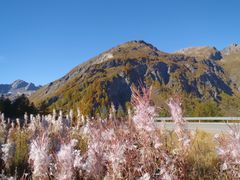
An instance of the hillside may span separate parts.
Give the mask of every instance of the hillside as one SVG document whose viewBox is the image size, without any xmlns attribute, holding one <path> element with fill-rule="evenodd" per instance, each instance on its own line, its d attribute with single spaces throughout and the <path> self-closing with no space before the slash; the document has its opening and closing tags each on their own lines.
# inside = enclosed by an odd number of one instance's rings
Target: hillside
<svg viewBox="0 0 240 180">
<path fill-rule="evenodd" d="M 232 84 L 230 79 L 222 66 L 217 60 L 222 57 L 221 52 L 214 48 L 210 48 L 210 55 L 206 53 L 206 48 L 198 48 L 197 54 L 206 54 L 205 56 L 196 55 L 196 49 L 192 55 L 187 51 L 183 51 L 171 54 L 160 51 L 152 45 L 142 41 L 131 41 L 113 48 L 81 64 L 76 67 L 63 77 L 42 87 L 29 98 L 37 105 L 47 109 L 57 108 L 66 109 L 80 107 L 84 114 L 104 113 L 113 102 L 116 108 L 120 108 L 124 110 L 131 98 L 131 87 L 135 86 L 139 87 L 140 82 L 148 86 L 152 85 L 154 89 L 153 96 L 155 101 L 164 101 L 169 96 L 176 93 L 180 94 L 184 97 L 191 97 L 194 101 L 211 102 L 215 105 L 221 101 L 223 97 L 233 97 L 236 90 Z"/>
</svg>

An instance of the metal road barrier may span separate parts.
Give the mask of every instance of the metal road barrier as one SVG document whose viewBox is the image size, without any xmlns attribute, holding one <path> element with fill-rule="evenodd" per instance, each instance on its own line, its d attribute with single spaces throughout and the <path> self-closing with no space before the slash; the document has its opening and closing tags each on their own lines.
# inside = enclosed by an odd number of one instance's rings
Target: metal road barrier
<svg viewBox="0 0 240 180">
<path fill-rule="evenodd" d="M 240 117 L 183 117 L 183 119 L 189 122 L 202 123 L 206 122 L 211 123 L 211 122 L 214 123 L 224 123 L 222 122 L 229 123 L 240 123 Z M 156 117 L 155 120 L 157 122 L 166 121 L 164 122 L 169 122 L 173 121 L 172 117 Z"/>
<path fill-rule="evenodd" d="M 199 129 L 212 133 L 218 133 L 225 132 L 229 130 L 229 126 L 238 124 L 239 128 L 240 126 L 240 117 L 184 117 L 184 118 L 187 122 L 187 128 L 190 130 L 195 130 Z M 173 119 L 170 117 L 156 117 L 155 120 L 157 126 L 161 126 L 162 128 L 163 123 L 166 128 L 171 130 L 175 128 L 175 124 L 173 123 Z"/>
</svg>

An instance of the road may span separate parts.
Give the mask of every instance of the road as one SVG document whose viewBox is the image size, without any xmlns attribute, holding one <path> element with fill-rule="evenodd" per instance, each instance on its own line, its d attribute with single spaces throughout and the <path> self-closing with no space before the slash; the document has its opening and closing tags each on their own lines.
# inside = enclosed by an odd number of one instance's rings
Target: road
<svg viewBox="0 0 240 180">
<path fill-rule="evenodd" d="M 198 123 L 196 122 L 187 122 L 187 128 L 190 130 L 194 130 L 198 129 L 206 131 L 212 133 L 219 133 L 228 131 L 229 127 L 227 123 L 219 123 L 209 122 L 211 123 L 205 122 Z M 174 123 L 170 122 L 165 122 L 164 125 L 167 129 L 171 129 L 170 130 L 174 128 Z M 160 122 L 156 122 L 157 126 L 160 126 Z M 229 124 L 232 125 L 233 125 L 233 123 Z"/>
</svg>

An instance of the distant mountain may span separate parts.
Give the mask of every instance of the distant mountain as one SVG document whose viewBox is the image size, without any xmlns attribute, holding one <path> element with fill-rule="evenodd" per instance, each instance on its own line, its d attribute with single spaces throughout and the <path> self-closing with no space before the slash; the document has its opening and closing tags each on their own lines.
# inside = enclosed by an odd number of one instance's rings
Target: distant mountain
<svg viewBox="0 0 240 180">
<path fill-rule="evenodd" d="M 10 84 L 0 84 L 0 95 L 3 95 L 12 98 L 16 97 L 20 95 L 24 94 L 28 96 L 29 96 L 34 92 L 40 88 L 42 86 L 36 86 L 32 83 L 29 83 L 22 80 L 17 80 Z"/>
<path fill-rule="evenodd" d="M 44 86 L 35 92 L 30 98 L 36 105 L 51 109 L 56 108 L 67 109 L 75 107 L 80 107 L 84 114 L 91 114 L 103 112 L 112 102 L 116 108 L 121 107 L 124 109 L 131 98 L 131 86 L 139 87 L 141 81 L 146 86 L 152 85 L 158 97 L 164 97 L 165 99 L 173 93 L 180 93 L 194 99 L 196 98 L 203 102 L 210 101 L 220 103 L 225 95 L 228 97 L 235 96 L 238 91 L 231 78 L 228 71 L 221 63 L 225 57 L 223 57 L 222 52 L 213 47 L 195 47 L 181 50 L 174 53 L 167 53 L 160 51 L 152 45 L 143 41 L 131 41 L 115 47 L 79 65 L 61 78 Z"/>
<path fill-rule="evenodd" d="M 235 43 L 223 49 L 221 52 L 223 56 L 226 56 L 234 54 L 240 54 L 240 45 Z"/>
<path fill-rule="evenodd" d="M 233 44 L 223 49 L 221 52 L 223 56 L 222 60 L 218 63 L 225 69 L 227 75 L 230 79 L 231 80 L 233 85 L 240 91 L 240 55 L 240 45 L 238 44 Z"/>
<path fill-rule="evenodd" d="M 183 54 L 187 56 L 191 56 L 199 59 L 205 59 L 214 60 L 218 60 L 222 59 L 222 55 L 220 51 L 218 51 L 215 47 L 205 46 L 202 46 L 198 47 L 194 47 L 182 49 L 176 52 L 176 53 Z"/>
</svg>

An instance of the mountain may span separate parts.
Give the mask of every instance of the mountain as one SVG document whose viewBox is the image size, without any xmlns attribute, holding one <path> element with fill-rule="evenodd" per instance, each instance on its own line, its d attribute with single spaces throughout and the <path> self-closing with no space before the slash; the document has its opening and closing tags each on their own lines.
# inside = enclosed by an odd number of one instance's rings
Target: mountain
<svg viewBox="0 0 240 180">
<path fill-rule="evenodd" d="M 223 58 L 219 63 L 225 70 L 228 76 L 231 80 L 233 85 L 240 91 L 240 70 L 239 72 L 240 64 L 240 45 L 236 44 L 233 44 L 223 49 L 221 53 L 222 53 L 223 57 Z"/>
<path fill-rule="evenodd" d="M 194 47 L 182 49 L 176 52 L 176 53 L 183 54 L 187 56 L 191 56 L 201 60 L 201 59 L 218 60 L 222 59 L 222 55 L 220 51 L 219 51 L 214 47 L 205 46 L 201 46 L 199 47 Z"/>
<path fill-rule="evenodd" d="M 205 59 L 216 60 L 220 60 L 216 63 L 224 69 L 225 73 L 225 74 L 230 80 L 232 85 L 240 91 L 240 74 L 239 70 L 240 64 L 240 45 L 235 43 L 228 46 L 222 50 L 220 51 L 218 50 L 214 47 L 204 46 L 200 47 L 196 47 L 186 48 L 178 51 L 175 53 L 182 54 L 183 54 L 187 56 L 191 56 L 201 60 Z"/>
<path fill-rule="evenodd" d="M 152 45 L 143 41 L 131 41 L 115 47 L 77 66 L 61 78 L 44 86 L 31 95 L 30 99 L 35 105 L 50 109 L 55 108 L 67 109 L 79 106 L 84 114 L 91 114 L 100 113 L 107 110 L 113 102 L 115 107 L 125 109 L 131 98 L 131 87 L 134 86 L 138 87 L 142 84 L 148 86 L 153 85 L 155 100 L 160 99 L 162 100 L 172 94 L 179 93 L 204 102 L 210 101 L 218 103 L 221 102 L 223 96 L 230 97 L 235 96 L 237 90 L 224 68 L 219 62 L 223 60 L 222 52 L 213 47 L 204 47 L 190 48 L 173 53 L 167 53 L 160 51 Z"/>
<path fill-rule="evenodd" d="M 240 45 L 235 43 L 223 49 L 221 52 L 223 56 L 226 56 L 234 54 L 240 54 Z"/>
<path fill-rule="evenodd" d="M 29 96 L 34 92 L 40 88 L 42 86 L 36 86 L 32 83 L 28 83 L 22 80 L 17 80 L 10 84 L 0 84 L 0 95 L 3 95 L 12 98 L 16 97 L 22 94 Z"/>
</svg>

